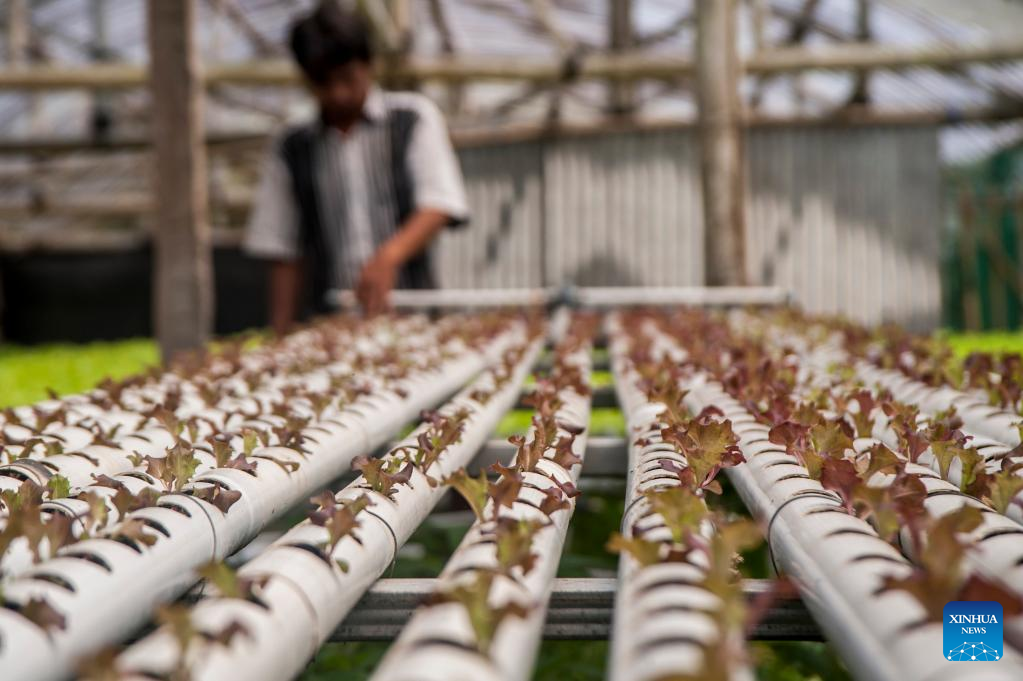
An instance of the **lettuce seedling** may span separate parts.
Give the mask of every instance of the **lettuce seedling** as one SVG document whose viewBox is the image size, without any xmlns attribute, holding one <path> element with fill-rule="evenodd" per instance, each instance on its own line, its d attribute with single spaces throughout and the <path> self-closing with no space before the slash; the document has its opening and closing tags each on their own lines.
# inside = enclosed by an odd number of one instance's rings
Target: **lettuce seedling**
<svg viewBox="0 0 1023 681">
<path fill-rule="evenodd" d="M 427 602 L 427 606 L 448 603 L 457 603 L 464 608 L 475 637 L 477 651 L 485 657 L 489 657 L 492 644 L 502 622 L 511 617 L 526 618 L 532 607 L 515 602 L 509 602 L 501 606 L 493 606 L 489 599 L 495 575 L 491 572 L 484 570 L 476 570 L 471 582 L 449 586 L 433 594 Z"/>
<path fill-rule="evenodd" d="M 357 516 L 365 509 L 373 504 L 367 495 L 362 495 L 353 500 L 345 500 L 339 503 L 328 491 L 310 500 L 318 507 L 309 514 L 310 522 L 327 530 L 328 537 L 321 547 L 325 556 L 329 559 L 342 539 L 348 536 L 361 545 L 361 541 L 355 531 L 362 525 Z M 347 562 L 335 558 L 335 563 L 342 572 L 347 572 L 349 568 Z"/>
<path fill-rule="evenodd" d="M 536 532 L 545 525 L 535 520 L 520 520 L 512 518 L 498 518 L 495 522 L 493 531 L 496 543 L 496 557 L 500 573 L 511 576 L 517 567 L 524 576 L 532 571 L 538 557 L 532 550 L 533 539 Z"/>
<path fill-rule="evenodd" d="M 402 467 L 402 459 L 395 457 L 376 458 L 363 455 L 354 459 L 352 467 L 361 472 L 368 488 L 391 499 L 397 491 L 397 486 L 409 484 L 414 468 L 412 461 L 406 462 Z"/>
<path fill-rule="evenodd" d="M 685 456 L 688 465 L 682 466 L 671 460 L 661 460 L 661 467 L 677 475 L 682 485 L 694 491 L 700 490 L 720 494 L 722 486 L 714 479 L 721 469 L 734 466 L 744 462 L 745 458 L 737 445 L 739 438 L 733 431 L 730 420 L 715 421 L 705 418 L 692 420 L 667 426 L 661 430 L 662 439 L 673 446 L 675 450 Z"/>
<path fill-rule="evenodd" d="M 443 484 L 452 486 L 465 500 L 473 511 L 478 521 L 483 521 L 485 508 L 489 498 L 486 471 L 480 471 L 478 477 L 473 478 L 462 468 L 443 480 Z"/>
</svg>

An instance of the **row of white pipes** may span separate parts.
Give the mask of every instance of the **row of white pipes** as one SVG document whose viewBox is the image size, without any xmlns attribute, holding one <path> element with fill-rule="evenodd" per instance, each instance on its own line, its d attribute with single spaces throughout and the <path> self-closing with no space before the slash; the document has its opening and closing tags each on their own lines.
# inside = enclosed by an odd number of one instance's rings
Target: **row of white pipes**
<svg viewBox="0 0 1023 681">
<path fill-rule="evenodd" d="M 767 320 L 744 313 L 735 313 L 731 318 L 731 326 L 734 332 L 747 333 L 752 329 L 777 349 L 788 346 L 795 349 L 800 361 L 798 369 L 798 381 L 817 387 L 831 386 L 833 380 L 832 367 L 853 365 L 858 379 L 871 391 L 888 388 L 896 401 L 919 407 L 921 423 L 956 403 L 957 413 L 965 421 L 961 431 L 970 438 L 967 447 L 974 449 L 986 460 L 986 472 L 994 473 L 1001 469 L 1001 458 L 1011 449 L 1012 431 L 1004 428 L 1007 412 L 989 406 L 981 398 L 946 387 L 935 389 L 895 371 L 880 369 L 864 361 L 852 359 L 841 345 L 840 338 L 834 335 L 824 338 L 827 332 L 823 327 L 812 329 L 818 340 L 814 342 L 803 336 L 771 324 Z M 875 436 L 897 452 L 897 435 L 889 426 L 889 418 L 878 408 L 873 415 Z M 1006 516 L 1019 525 L 1023 525 L 1023 493 L 1019 492 L 1006 509 Z M 941 471 L 939 460 L 929 448 L 920 454 L 918 462 L 937 472 Z M 948 480 L 955 486 L 961 486 L 962 462 L 956 458 L 948 472 Z M 950 402 L 919 398 L 936 394 L 952 397 Z M 957 409 L 965 404 L 969 405 L 968 412 L 974 416 L 970 420 Z M 993 432 L 999 428 L 1003 439 L 997 440 L 983 434 Z M 1023 456 L 1010 457 L 1013 463 L 1023 463 Z M 891 388 L 894 384 L 906 388 L 897 393 Z M 995 420 L 982 416 L 994 413 Z M 1023 477 L 1023 468 L 1014 474 Z"/>
<path fill-rule="evenodd" d="M 172 393 L 179 395 L 184 401 L 200 400 L 200 384 L 219 384 L 249 392 L 241 373 L 271 376 L 311 362 L 322 365 L 327 361 L 326 343 L 331 343 L 338 347 L 345 338 L 367 347 L 374 339 L 404 327 L 421 331 L 427 323 L 424 317 L 408 316 L 394 319 L 384 318 L 356 324 L 342 325 L 326 322 L 297 331 L 279 340 L 247 349 L 237 359 L 237 366 L 221 354 L 212 354 L 191 376 L 185 377 L 175 371 L 165 371 L 136 379 L 128 379 L 120 389 L 119 404 L 108 408 L 102 407 L 102 402 L 112 397 L 106 388 L 98 387 L 86 393 L 70 394 L 24 406 L 13 407 L 12 412 L 17 421 L 35 422 L 39 414 L 48 415 L 64 409 L 69 424 L 98 422 L 107 426 L 137 423 L 140 413 L 163 402 Z M 6 416 L 0 414 L 0 426 L 5 430 L 13 425 Z"/>
<path fill-rule="evenodd" d="M 262 413 L 273 403 L 284 399 L 280 387 L 301 384 L 302 375 L 283 374 L 283 368 L 300 364 L 312 364 L 324 354 L 319 346 L 302 344 L 289 337 L 282 342 L 280 351 L 248 352 L 261 358 L 259 362 L 242 362 L 261 372 L 257 385 L 249 387 L 237 375 L 220 378 L 216 388 L 224 394 L 211 406 L 199 396 L 199 388 L 194 381 L 184 380 L 169 371 L 153 381 L 132 388 L 138 410 L 133 412 L 121 407 L 106 411 L 79 395 L 60 401 L 50 401 L 20 409 L 51 413 L 58 408 L 65 408 L 69 414 L 63 421 L 51 421 L 39 433 L 9 422 L 2 426 L 9 441 L 36 441 L 28 446 L 8 445 L 8 452 L 18 459 L 0 467 L 0 490 L 17 488 L 26 479 L 44 488 L 53 476 L 62 475 L 74 489 L 90 484 L 98 475 L 112 476 L 136 468 L 131 460 L 132 454 L 160 458 L 178 437 L 200 443 L 217 430 L 225 430 L 242 422 L 246 413 Z M 377 352 L 377 348 L 392 346 L 395 339 L 410 333 L 416 326 L 422 332 L 425 322 L 398 319 L 392 331 L 381 325 L 367 325 L 365 338 L 342 331 L 334 341 L 350 355 L 356 351 Z M 177 392 L 176 403 L 170 412 L 181 422 L 192 420 L 196 432 L 171 433 L 168 428 L 141 414 L 168 399 L 168 388 L 172 384 Z M 59 443 L 64 453 L 47 456 L 45 443 Z M 110 434 L 102 444 L 92 444 L 96 435 L 92 425 Z M 342 373 L 351 369 L 345 362 L 335 362 L 333 372 Z M 310 334 L 300 332 L 297 337 L 308 339 Z M 320 363 L 315 373 L 322 375 L 323 367 Z M 209 363 L 215 367 L 219 363 L 215 357 Z"/>
<path fill-rule="evenodd" d="M 284 339 L 278 348 L 259 349 L 243 354 L 240 362 L 259 374 L 257 385 L 249 386 L 237 375 L 220 377 L 216 382 L 216 391 L 221 393 L 215 404 L 209 405 L 200 395 L 200 388 L 195 380 L 182 379 L 172 372 L 167 372 L 147 383 L 124 390 L 134 397 L 135 411 L 122 407 L 105 410 L 80 395 L 17 409 L 25 420 L 34 420 L 34 412 L 51 413 L 63 407 L 68 413 L 63 420 L 52 420 L 39 432 L 11 423 L 2 424 L 9 455 L 18 460 L 0 467 L 0 489 L 13 489 L 26 479 L 44 487 L 52 476 L 63 475 L 73 488 L 89 484 L 93 475 L 111 475 L 131 469 L 130 454 L 160 457 L 178 436 L 142 414 L 167 400 L 171 385 L 176 392 L 175 405 L 170 411 L 181 423 L 193 419 L 197 444 L 217 429 L 226 430 L 245 418 L 242 414 L 263 412 L 270 404 L 283 400 L 280 388 L 286 385 L 300 385 L 309 371 L 291 375 L 289 367 L 315 366 L 314 375 L 323 376 L 326 359 L 322 346 L 309 344 L 311 332 L 305 331 Z M 380 323 L 366 324 L 365 335 L 346 330 L 331 338 L 338 354 L 372 356 L 403 338 L 430 330 L 425 319 L 419 318 L 393 319 L 393 328 Z M 48 456 L 45 447 L 47 442 L 60 444 L 65 453 Z M 96 435 L 92 425 L 109 434 L 104 444 L 92 444 Z M 351 369 L 345 361 L 334 361 L 333 373 L 342 374 Z M 35 444 L 20 446 L 9 443 L 34 440 Z M 209 362 L 213 368 L 223 361 L 215 357 Z M 189 440 L 192 436 L 186 429 L 179 436 Z M 257 357 L 259 361 L 248 361 L 249 355 Z"/>
<path fill-rule="evenodd" d="M 982 396 L 961 391 L 946 385 L 933 387 L 894 370 L 880 368 L 864 360 L 857 360 L 853 365 L 857 373 L 867 385 L 879 385 L 891 391 L 894 398 L 905 403 L 917 405 L 924 413 L 932 415 L 955 407 L 957 413 L 964 421 L 965 429 L 978 436 L 990 439 L 1010 449 L 1021 444 L 1020 423 L 1023 419 L 1020 415 L 990 404 Z"/>
<path fill-rule="evenodd" d="M 146 534 L 156 541 L 150 546 L 118 536 L 120 524 L 101 537 L 78 542 L 3 587 L 6 601 L 17 608 L 43 597 L 64 619 L 64 628 L 45 631 L 13 608 L 0 609 L 0 668 L 21 681 L 65 678 L 80 659 L 129 635 L 145 623 L 157 605 L 173 599 L 196 581 L 195 569 L 211 560 L 224 558 L 238 550 L 274 519 L 346 471 L 354 457 L 374 451 L 421 412 L 448 397 L 502 353 L 521 332 L 521 327 L 496 338 L 483 353 L 468 349 L 460 339 L 452 339 L 441 351 L 445 358 L 437 367 L 415 370 L 402 380 L 383 385 L 348 407 L 327 409 L 305 429 L 307 453 L 284 447 L 257 448 L 250 460 L 256 466 L 253 473 L 231 468 L 210 470 L 196 477 L 187 488 L 194 492 L 219 486 L 242 495 L 226 512 L 190 493 L 164 494 L 158 505 L 131 513 L 126 520 L 143 522 Z"/>
<path fill-rule="evenodd" d="M 396 559 L 396 553 L 448 489 L 443 485 L 431 484 L 417 467 L 408 483 L 398 486 L 392 498 L 366 489 L 366 479 L 361 476 L 336 495 L 337 503 L 351 502 L 365 494 L 372 504 L 356 516 L 361 524 L 356 539 L 346 535 L 325 559 L 309 547 L 321 547 L 328 541 L 328 530 L 306 521 L 287 532 L 260 555 L 239 569 L 238 578 L 263 582 L 258 603 L 237 598 L 206 597 L 191 611 L 192 624 L 200 631 L 218 632 L 226 623 L 239 622 L 247 633 L 228 646 L 209 644 L 194 649 L 189 659 L 180 661 L 177 641 L 168 629 L 160 629 L 122 653 L 116 665 L 126 675 L 142 674 L 144 678 L 167 675 L 184 663 L 193 681 L 213 681 L 228 678 L 242 678 L 252 681 L 275 681 L 296 676 L 366 591 Z M 512 377 L 483 404 L 471 397 L 479 391 L 490 392 L 495 388 L 494 374 L 486 373 L 440 409 L 441 414 L 449 417 L 464 409 L 469 412 L 460 441 L 446 448 L 427 473 L 431 478 L 442 479 L 469 463 L 503 416 L 516 402 L 523 382 L 543 343 L 534 339 L 514 367 Z M 422 424 L 386 457 L 401 460 L 403 447 L 415 448 L 419 436 L 430 424 Z"/>
<path fill-rule="evenodd" d="M 964 559 L 964 569 L 1000 583 L 1023 598 L 1023 528 L 1019 527 L 1020 509 L 1018 505 L 1010 504 L 1007 516 L 994 512 L 979 500 L 962 492 L 957 483 L 963 465 L 957 458 L 950 470 L 952 480 L 944 480 L 938 474 L 939 464 L 930 448 L 920 455 L 918 464 L 906 462 L 905 472 L 920 479 L 928 493 L 923 504 L 923 511 L 933 520 L 968 506 L 982 510 L 981 521 L 978 527 L 964 536 L 971 547 Z M 804 339 L 786 334 L 785 341 L 789 346 L 801 347 L 799 367 L 799 384 L 812 386 L 835 385 L 828 368 L 842 359 L 843 351 L 807 344 Z M 856 438 L 853 445 L 857 453 L 864 453 L 879 442 L 905 460 L 907 455 L 900 451 L 899 440 L 879 407 L 870 415 L 874 420 L 872 437 Z M 1007 637 L 1018 643 L 1023 641 L 1023 619 L 1015 617 L 1004 621 Z M 868 482 L 871 486 L 886 487 L 895 477 L 890 474 L 876 473 Z M 903 528 L 900 543 L 907 551 L 914 545 L 909 528 Z M 835 389 L 842 390 L 844 386 L 838 385 Z M 916 558 L 910 553 L 911 560 Z"/>
<path fill-rule="evenodd" d="M 552 448 L 545 451 L 535 471 L 523 473 L 524 482 L 517 498 L 510 506 L 498 509 L 502 518 L 546 523 L 532 535 L 532 550 L 536 558 L 532 569 L 524 576 L 517 567 L 513 576 L 496 575 L 488 593 L 487 606 L 494 610 L 513 604 L 526 606 L 528 613 L 523 617 L 510 617 L 501 621 L 486 655 L 477 650 L 478 642 L 464 604 L 452 602 L 434 604 L 417 610 L 372 676 L 373 681 L 449 681 L 453 679 L 471 679 L 475 681 L 524 681 L 532 676 L 553 583 L 575 503 L 571 499 L 567 508 L 556 510 L 548 517 L 537 508 L 545 496 L 545 490 L 578 481 L 582 463 L 565 468 L 554 462 Z M 492 516 L 492 499 L 484 512 L 487 521 L 474 523 L 450 558 L 438 579 L 438 592 L 469 585 L 481 574 L 496 571 L 499 565 Z M 590 396 L 577 394 L 571 387 L 559 391 L 562 405 L 555 414 L 559 437 L 567 436 L 570 430 L 589 428 Z M 590 347 L 588 343 L 564 357 L 562 361 L 579 367 L 584 382 L 588 385 L 591 368 Z M 587 437 L 584 429 L 574 440 L 571 451 L 579 457 L 584 456 Z"/>
<path fill-rule="evenodd" d="M 902 591 L 879 591 L 886 577 L 906 577 L 912 569 L 905 557 L 878 536 L 870 524 L 845 512 L 835 494 L 824 489 L 793 456 L 768 441 L 768 428 L 755 422 L 745 409 L 717 384 L 695 376 L 687 400 L 695 412 L 713 404 L 733 420 L 747 463 L 725 471 L 752 514 L 768 527 L 768 540 L 777 569 L 794 580 L 808 609 L 856 678 L 867 681 L 925 680 L 939 677 L 947 663 L 942 655 L 942 623 L 919 624 L 927 618 L 921 604 Z M 1008 655 L 998 663 L 986 663 L 977 672 L 992 681 L 1018 679 L 1023 672 L 1023 661 Z"/>
<path fill-rule="evenodd" d="M 620 556 L 612 635 L 609 680 L 614 681 L 647 681 L 675 677 L 698 678 L 707 666 L 706 653 L 721 634 L 709 613 L 722 604 L 718 598 L 699 585 L 706 572 L 705 559 L 689 554 L 684 561 L 666 562 L 645 567 L 626 551 Z M 663 403 L 650 401 L 639 387 L 640 376 L 628 356 L 631 343 L 617 316 L 610 316 L 606 324 L 610 358 L 619 405 L 625 417 L 629 457 L 624 516 L 622 520 L 622 534 L 626 539 L 633 538 L 633 528 L 639 522 L 645 540 L 672 543 L 671 533 L 665 526 L 663 518 L 652 510 L 649 501 L 642 496 L 645 491 L 680 486 L 680 481 L 662 468 L 661 461 L 671 461 L 682 468 L 688 465 L 686 458 L 663 441 L 658 417 L 665 408 Z M 748 660 L 737 657 L 728 679 L 735 681 L 755 678 Z M 706 527 L 708 535 L 714 527 Z"/>
<path fill-rule="evenodd" d="M 779 571 L 793 580 L 806 606 L 856 678 L 872 681 L 932 680 L 948 673 L 947 662 L 942 655 L 943 623 L 928 622 L 921 604 L 904 591 L 880 591 L 886 577 L 905 578 L 913 569 L 906 557 L 878 535 L 869 523 L 845 512 L 837 494 L 823 488 L 794 456 L 768 440 L 769 427 L 761 424 L 717 382 L 700 372 L 694 372 L 686 383 L 688 408 L 697 413 L 710 405 L 719 408 L 732 422 L 747 463 L 724 471 L 749 510 L 765 526 L 772 558 Z M 1009 651 L 999 662 L 977 662 L 970 670 L 992 681 L 1015 679 L 1023 677 L 1023 659 Z"/>
<path fill-rule="evenodd" d="M 85 532 L 84 518 L 93 510 L 83 495 L 92 493 L 106 499 L 106 522 L 104 526 L 90 528 L 94 532 L 119 521 L 119 512 L 112 502 L 116 489 L 93 482 L 99 476 L 108 476 L 135 495 L 146 489 L 159 493 L 171 491 L 166 482 L 148 474 L 146 464 L 135 465 L 133 455 L 162 459 L 178 437 L 163 426 L 151 426 L 106 445 L 89 445 L 78 451 L 39 459 L 28 458 L 0 468 L 0 489 L 15 489 L 25 478 L 44 488 L 52 475 L 63 475 L 78 497 L 47 501 L 42 508 L 44 513 L 61 513 L 73 518 L 72 533 L 77 538 Z M 283 403 L 286 399 L 283 388 L 291 386 L 330 394 L 331 377 L 351 374 L 355 352 L 367 357 L 379 356 L 384 350 L 405 347 L 409 334 L 418 328 L 420 334 L 436 332 L 422 320 L 397 319 L 391 329 L 381 325 L 368 325 L 366 338 L 343 333 L 336 337 L 338 361 L 293 375 L 269 374 L 247 394 L 241 393 L 238 384 L 216 407 L 205 407 L 197 395 L 182 401 L 177 414 L 180 418 L 198 417 L 193 454 L 198 461 L 194 477 L 216 468 L 216 460 L 203 441 L 217 429 L 238 431 L 243 427 L 262 429 L 281 423 L 271 418 L 268 411 L 273 403 Z M 0 574 L 5 580 L 21 573 L 32 565 L 34 557 L 27 538 L 18 536 L 0 558 Z M 323 353 L 317 345 L 305 353 L 298 352 L 299 346 L 292 340 L 286 344 L 291 359 L 281 364 L 293 364 L 301 359 L 307 363 Z M 292 397 L 288 406 L 293 409 L 309 408 L 308 401 Z M 5 525 L 7 508 L 0 510 L 0 529 Z M 362 382 L 371 386 L 375 379 L 364 372 Z M 241 438 L 235 435 L 230 442 L 235 449 L 241 446 Z M 57 432 L 67 433 L 80 427 L 68 425 Z M 48 541 L 39 550 L 49 558 Z M 187 431 L 179 435 L 186 443 L 191 437 Z"/>
</svg>

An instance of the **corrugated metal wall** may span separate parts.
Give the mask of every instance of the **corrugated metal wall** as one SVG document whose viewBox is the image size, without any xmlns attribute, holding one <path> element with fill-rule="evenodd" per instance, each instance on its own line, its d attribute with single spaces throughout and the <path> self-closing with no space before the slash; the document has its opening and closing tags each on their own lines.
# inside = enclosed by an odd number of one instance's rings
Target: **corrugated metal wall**
<svg viewBox="0 0 1023 681">
<path fill-rule="evenodd" d="M 617 133 L 461 149 L 474 220 L 467 230 L 446 234 L 438 247 L 441 283 L 448 287 L 499 287 L 556 285 L 570 282 L 583 285 L 695 285 L 703 282 L 702 228 L 698 149 L 693 131 L 681 129 Z M 940 185 L 936 127 L 814 127 L 810 128 L 767 128 L 752 130 L 747 139 L 748 263 L 751 283 L 785 286 L 809 312 L 843 313 L 863 322 L 894 320 L 917 327 L 933 326 L 940 317 L 939 255 Z"/>
</svg>

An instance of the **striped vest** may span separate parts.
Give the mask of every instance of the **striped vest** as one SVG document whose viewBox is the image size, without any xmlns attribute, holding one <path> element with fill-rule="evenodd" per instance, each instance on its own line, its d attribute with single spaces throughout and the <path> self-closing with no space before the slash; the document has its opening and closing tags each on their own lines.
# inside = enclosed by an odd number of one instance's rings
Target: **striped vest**
<svg viewBox="0 0 1023 681">
<path fill-rule="evenodd" d="M 296 127 L 282 136 L 280 153 L 288 169 L 299 215 L 305 274 L 306 314 L 318 314 L 332 311 L 326 295 L 332 286 L 331 271 L 338 259 L 338 254 L 332 252 L 324 231 L 317 177 L 319 155 L 322 151 L 322 128 L 317 124 Z M 390 144 L 390 159 L 398 228 L 414 211 L 414 183 L 406 163 L 406 154 L 419 116 L 414 110 L 403 108 L 396 108 L 388 111 L 386 123 Z M 434 288 L 435 284 L 428 250 L 408 261 L 399 272 L 397 288 Z"/>
</svg>

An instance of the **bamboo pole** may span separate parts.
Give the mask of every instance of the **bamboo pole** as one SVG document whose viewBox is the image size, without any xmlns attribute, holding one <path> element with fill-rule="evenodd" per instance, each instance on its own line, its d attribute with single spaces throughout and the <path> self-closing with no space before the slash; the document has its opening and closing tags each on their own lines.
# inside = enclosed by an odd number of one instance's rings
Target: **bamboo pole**
<svg viewBox="0 0 1023 681">
<path fill-rule="evenodd" d="M 632 21 L 632 0 L 610 0 L 608 45 L 612 54 L 618 54 L 633 48 L 635 39 Z M 629 116 L 635 109 L 635 88 L 632 83 L 610 81 L 608 85 L 608 109 L 611 114 L 617 116 Z"/>
<path fill-rule="evenodd" d="M 820 116 L 777 116 L 762 114 L 746 115 L 745 122 L 747 127 L 866 126 L 937 126 L 970 122 L 998 122 L 1023 118 L 1023 103 L 975 107 L 957 111 L 939 110 L 879 111 L 861 106 L 839 109 Z M 532 140 L 553 134 L 568 137 L 603 135 L 614 132 L 681 130 L 694 127 L 695 121 L 673 118 L 577 124 L 563 123 L 553 127 L 530 124 L 498 126 L 484 130 L 455 130 L 451 135 L 457 148 Z M 43 155 L 60 155 L 79 152 L 114 152 L 149 149 L 150 139 L 125 136 L 101 143 L 90 139 L 43 137 L 11 139 L 0 138 L 0 155 L 38 154 Z M 267 133 L 208 134 L 205 143 L 212 150 L 262 149 L 268 141 Z M 16 209 L 12 204 L 0 204 L 0 211 Z"/>
<path fill-rule="evenodd" d="M 735 15 L 735 0 L 701 0 L 696 4 L 698 29 L 696 51 L 698 68 L 696 80 L 699 120 L 704 227 L 704 251 L 705 283 L 709 285 L 741 285 L 745 283 L 744 215 L 742 185 L 741 114 L 738 104 L 737 56 L 734 31 Z"/>
<path fill-rule="evenodd" d="M 98 62 L 108 62 L 112 57 L 109 46 L 109 35 L 107 17 L 108 5 L 106 0 L 90 0 L 89 9 L 89 18 L 92 32 L 91 57 Z M 99 142 L 108 140 L 114 128 L 113 107 L 110 93 L 102 90 L 97 90 L 92 93 L 91 131 L 94 138 Z"/>
<path fill-rule="evenodd" d="M 872 35 L 871 24 L 871 6 L 869 0 L 858 0 L 856 18 L 856 36 L 859 41 L 869 41 Z M 870 102 L 869 84 L 870 72 L 865 70 L 857 73 L 848 103 L 848 105 L 864 105 Z"/>
<path fill-rule="evenodd" d="M 209 338 L 213 322 L 212 268 L 209 238 L 206 157 L 202 137 L 203 88 L 193 34 L 198 0 L 183 0 L 171 3 L 158 0 L 148 0 L 149 45 L 151 65 L 152 127 L 155 168 L 155 248 L 154 325 L 164 359 L 168 360 L 178 352 L 201 347 Z"/>
<path fill-rule="evenodd" d="M 751 75 L 818 70 L 901 70 L 918 67 L 953 68 L 969 63 L 992 63 L 1023 60 L 1023 40 L 975 46 L 924 45 L 902 46 L 855 43 L 823 46 L 774 48 L 762 51 L 744 62 L 743 69 Z M 420 80 L 454 82 L 471 80 L 556 82 L 563 77 L 563 65 L 560 60 L 542 57 L 504 57 L 481 55 L 416 56 L 394 68 L 399 76 Z M 0 71 L 0 89 L 38 90 L 57 89 L 135 88 L 144 86 L 148 74 L 143 66 L 122 63 L 72 67 L 46 66 Z M 695 65 L 686 55 L 652 54 L 630 51 L 615 55 L 590 54 L 580 60 L 578 78 L 583 79 L 618 80 L 646 79 L 672 81 L 694 73 Z M 204 80 L 207 85 L 226 84 L 260 86 L 295 85 L 300 80 L 293 66 L 285 59 L 266 59 L 232 64 L 211 64 L 206 69 Z"/>
<path fill-rule="evenodd" d="M 19 69 L 26 66 L 28 50 L 30 41 L 30 19 L 29 6 L 27 0 L 10 0 L 6 11 L 7 37 L 7 57 L 9 66 Z"/>
</svg>

